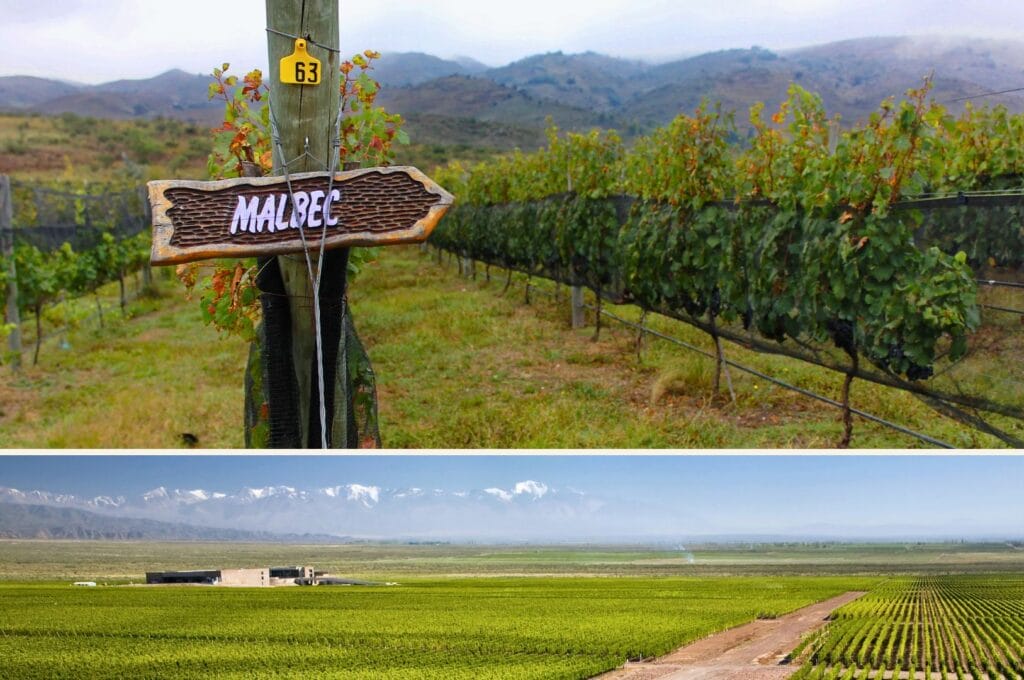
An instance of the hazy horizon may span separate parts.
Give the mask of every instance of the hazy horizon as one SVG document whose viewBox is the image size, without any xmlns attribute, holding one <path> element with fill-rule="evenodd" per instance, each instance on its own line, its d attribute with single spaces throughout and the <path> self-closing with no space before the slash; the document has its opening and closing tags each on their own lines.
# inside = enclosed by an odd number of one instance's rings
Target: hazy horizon
<svg viewBox="0 0 1024 680">
<path fill-rule="evenodd" d="M 760 0 L 738 0 L 713 4 L 664 0 L 591 0 L 530 0 L 512 5 L 481 5 L 464 0 L 439 0 L 428 7 L 391 0 L 365 5 L 342 1 L 339 6 L 342 53 L 374 49 L 384 52 L 423 52 L 445 58 L 466 56 L 496 67 L 531 55 L 559 51 L 570 53 L 593 51 L 612 56 L 657 62 L 721 49 L 760 47 L 781 50 L 858 38 L 884 36 L 948 36 L 1018 40 L 1024 33 L 1024 7 L 979 0 L 966 15 L 960 3 L 926 0 L 893 3 L 874 0 L 854 6 L 832 0 L 793 0 L 771 3 Z M 226 60 L 240 70 L 266 66 L 264 5 L 249 5 L 250 12 L 240 11 L 238 5 L 215 5 L 188 0 L 167 4 L 73 0 L 8 0 L 0 35 L 0 75 L 30 75 L 93 84 L 125 78 L 145 78 L 176 67 L 191 73 L 205 73 Z"/>
<path fill-rule="evenodd" d="M 31 501 L 4 489 L 72 496 L 71 507 L 113 515 L 210 526 L 378 538 L 549 540 L 718 536 L 826 537 L 845 540 L 934 538 L 957 539 L 1024 537 L 1024 458 L 1000 456 L 502 456 L 255 456 L 242 462 L 230 456 L 59 456 L 7 456 L 0 460 L 0 500 Z"/>
</svg>

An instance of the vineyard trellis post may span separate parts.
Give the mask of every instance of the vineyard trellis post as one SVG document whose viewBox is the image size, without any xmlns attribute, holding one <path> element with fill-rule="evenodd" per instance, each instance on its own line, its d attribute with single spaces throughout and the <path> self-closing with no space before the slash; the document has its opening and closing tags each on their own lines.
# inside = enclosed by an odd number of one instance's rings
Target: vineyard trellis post
<svg viewBox="0 0 1024 680">
<path fill-rule="evenodd" d="M 330 161 L 334 114 L 340 104 L 338 52 L 322 54 L 324 81 L 321 86 L 281 85 L 279 69 L 280 60 L 292 53 L 293 41 L 268 31 L 267 36 L 271 110 L 276 121 L 283 158 L 276 154 L 273 169 L 274 174 L 323 170 Z M 280 255 L 275 258 L 290 308 L 290 337 L 281 349 L 290 348 L 298 393 L 297 416 L 298 440 L 285 445 L 295 447 L 310 446 L 314 439 L 310 434 L 311 413 L 318 405 L 312 396 L 317 380 L 315 373 L 316 346 L 312 282 L 303 256 Z M 319 44 L 335 47 L 339 44 L 339 0 L 266 0 L 267 28 L 272 31 L 312 38 Z M 325 282 L 328 287 L 339 291 L 338 297 L 345 295 L 348 248 L 325 252 L 324 269 L 335 281 Z M 322 319 L 325 324 L 341 324 L 339 308 L 336 319 Z M 284 167 L 283 163 L 300 158 L 295 167 Z M 279 339 L 268 333 L 267 340 L 276 343 Z M 261 261 L 263 268 L 274 266 Z M 267 348 L 265 352 L 272 354 L 274 350 Z"/>
<path fill-rule="evenodd" d="M 414 167 L 338 168 L 342 141 L 342 104 L 338 39 L 338 0 L 266 0 L 268 54 L 270 63 L 268 108 L 273 159 L 272 176 L 263 177 L 258 166 L 250 162 L 242 177 L 211 181 L 159 180 L 148 183 L 153 225 L 152 264 L 169 265 L 221 257 L 256 257 L 255 275 L 262 315 L 250 352 L 245 375 L 245 441 L 247 446 L 281 448 L 380 446 L 376 423 L 376 399 L 372 370 L 347 311 L 346 289 L 349 247 L 424 242 L 453 201 L 452 196 Z"/>
<path fill-rule="evenodd" d="M 586 319 L 584 302 L 583 287 L 574 284 L 571 288 L 571 323 L 573 329 L 583 328 L 586 324 Z"/>
<path fill-rule="evenodd" d="M 0 175 L 0 246 L 2 250 L 3 259 L 6 265 L 6 295 L 5 322 L 13 326 L 8 339 L 8 346 L 11 356 L 12 365 L 16 370 L 20 367 L 22 347 L 16 271 L 14 256 L 13 209 L 10 179 L 7 175 Z"/>
<path fill-rule="evenodd" d="M 149 203 L 145 186 L 140 186 L 138 196 L 143 212 L 145 224 L 152 224 L 152 210 Z M 151 265 L 148 261 L 143 263 L 142 270 L 142 290 L 147 293 L 151 292 L 153 288 L 152 271 Z"/>
</svg>

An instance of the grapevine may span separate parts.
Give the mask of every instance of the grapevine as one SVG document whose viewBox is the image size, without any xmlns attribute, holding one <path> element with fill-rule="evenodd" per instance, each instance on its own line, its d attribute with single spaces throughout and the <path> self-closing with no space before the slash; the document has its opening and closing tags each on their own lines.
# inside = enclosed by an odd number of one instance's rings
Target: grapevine
<svg viewBox="0 0 1024 680">
<path fill-rule="evenodd" d="M 919 211 L 893 209 L 902 199 L 950 184 L 943 163 L 958 143 L 972 143 L 971 168 L 980 165 L 979 157 L 1000 157 L 999 172 L 1011 171 L 1005 153 L 986 143 L 984 130 L 1018 129 L 1017 117 L 968 110 L 959 122 L 928 98 L 929 80 L 898 102 L 887 99 L 867 121 L 839 133 L 838 120 L 829 120 L 819 97 L 794 85 L 768 124 L 760 104 L 751 108 L 752 136 L 744 147 L 730 142 L 737 136 L 730 117 L 706 103 L 625 149 L 612 132 L 561 136 L 551 128 L 547 147 L 529 155 L 519 152 L 467 168 L 455 163 L 438 175 L 454 189 L 460 203 L 434 234 L 434 244 L 473 258 L 591 288 L 598 294 L 683 318 L 697 319 L 716 336 L 716 323 L 737 321 L 774 341 L 830 342 L 848 354 L 855 375 L 860 356 L 892 374 L 915 380 L 929 377 L 939 351 L 954 361 L 965 354 L 967 335 L 979 325 L 974 275 L 965 252 L 948 254 L 937 247 L 917 247 L 914 236 L 924 220 Z"/>
</svg>

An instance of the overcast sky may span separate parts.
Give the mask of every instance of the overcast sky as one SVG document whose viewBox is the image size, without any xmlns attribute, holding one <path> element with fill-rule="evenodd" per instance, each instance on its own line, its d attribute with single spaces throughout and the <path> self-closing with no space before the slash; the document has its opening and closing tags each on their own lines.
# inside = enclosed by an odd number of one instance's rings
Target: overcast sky
<svg viewBox="0 0 1024 680">
<path fill-rule="evenodd" d="M 571 53 L 590 50 L 618 56 L 661 60 L 718 49 L 756 45 L 778 49 L 877 35 L 952 35 L 1018 39 L 1024 38 L 1024 4 L 999 0 L 720 0 L 526 0 L 500 3 L 489 0 L 461 0 L 341 2 L 341 48 L 350 54 L 367 48 L 385 51 L 422 51 L 443 57 L 470 56 L 491 65 L 501 65 L 532 54 L 560 50 Z M 122 78 L 145 78 L 173 68 L 204 74 L 226 60 L 239 72 L 266 65 L 264 2 L 257 0 L 214 2 L 207 0 L 0 0 L 0 75 L 28 75 L 96 83 Z"/>
<path fill-rule="evenodd" d="M 677 518 L 688 533 L 793 533 L 806 535 L 808 528 L 846 536 L 906 536 L 906 526 L 925 536 L 981 536 L 1024 537 L 1024 457 L 967 455 L 947 456 L 317 456 L 313 457 L 253 456 L 240 465 L 237 457 L 131 456 L 0 456 L 0 486 L 81 495 L 135 496 L 159 486 L 235 493 L 241 489 L 285 485 L 307 490 L 354 483 L 368 486 L 469 491 L 493 487 L 510 490 L 519 482 L 532 479 L 553 489 L 580 491 L 609 503 L 627 526 L 633 513 L 638 532 L 655 510 L 660 518 Z"/>
</svg>

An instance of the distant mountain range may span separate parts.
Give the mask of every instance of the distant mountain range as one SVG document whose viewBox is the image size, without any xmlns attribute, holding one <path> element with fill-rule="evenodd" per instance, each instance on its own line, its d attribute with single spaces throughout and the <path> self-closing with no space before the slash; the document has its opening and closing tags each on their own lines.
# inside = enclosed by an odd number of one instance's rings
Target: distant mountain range
<svg viewBox="0 0 1024 680">
<path fill-rule="evenodd" d="M 577 130 L 613 126 L 630 136 L 665 123 L 681 112 L 691 113 L 704 96 L 736 112 L 737 125 L 744 126 L 750 104 L 763 100 L 770 111 L 777 107 L 793 81 L 821 95 L 830 113 L 838 113 L 846 123 L 861 120 L 887 96 L 902 96 L 907 89 L 921 85 L 923 76 L 934 74 L 934 98 L 945 101 L 1024 86 L 1024 42 L 926 37 L 890 37 L 858 39 L 777 52 L 757 47 L 718 51 L 655 65 L 592 53 L 535 55 L 495 69 L 468 58 L 447 60 L 421 53 L 389 53 L 378 62 L 373 75 L 384 85 L 378 102 L 406 117 L 413 140 L 431 144 L 466 144 L 487 148 L 531 147 L 543 143 L 543 127 L 548 116 L 562 129 Z M 20 76 L 0 77 L 0 110 L 57 114 L 65 112 L 104 118 L 171 117 L 211 124 L 219 123 L 222 106 L 207 99 L 208 76 L 173 70 L 149 79 L 119 81 L 91 86 Z M 1004 104 L 1015 111 L 1024 111 L 1024 91 L 988 97 L 983 102 Z"/>
<path fill-rule="evenodd" d="M 135 497 L 111 496 L 82 497 L 37 490 L 26 491 L 0 486 L 0 537 L 98 537 L 175 538 L 195 538 L 205 530 L 233 530 L 237 536 L 219 540 L 286 540 L 310 536 L 318 540 L 327 536 L 366 539 L 469 539 L 491 535 L 509 539 L 562 538 L 579 533 L 596 534 L 629 533 L 636 518 L 628 519 L 604 501 L 573 490 L 559 491 L 539 482 L 527 480 L 506 488 L 454 491 L 412 488 L 390 489 L 358 484 L 337 485 L 305 490 L 283 485 L 260 488 L 245 488 L 231 493 L 159 487 Z M 655 522 L 650 526 L 664 529 L 668 522 Z"/>
<path fill-rule="evenodd" d="M 205 527 L 146 519 L 108 516 L 71 507 L 14 503 L 1 503 L 0 508 L 0 538 L 80 540 L 159 540 L 187 541 L 339 543 L 346 541 L 343 537 L 314 534 L 282 534 L 263 531 L 249 531 L 226 528 Z"/>
<path fill-rule="evenodd" d="M 800 526 L 777 527 L 769 514 L 743 529 L 730 528 L 714 516 L 704 517 L 692 511 L 664 508 L 647 502 L 597 496 L 572 489 L 557 489 L 537 480 L 524 480 L 505 487 L 459 490 L 384 487 L 354 483 L 327 485 L 309 489 L 277 485 L 225 492 L 202 489 L 171 489 L 161 486 L 133 496 L 81 496 L 0 486 L 0 538 L 229 541 L 313 543 L 343 543 L 361 541 L 430 541 L 495 543 L 516 542 L 547 543 L 571 542 L 652 543 L 819 540 L 874 540 L 1019 539 L 1019 528 L 1009 521 L 1003 526 L 979 526 L 973 519 L 963 518 L 934 526 L 908 524 L 862 525 L 810 521 Z"/>
</svg>

